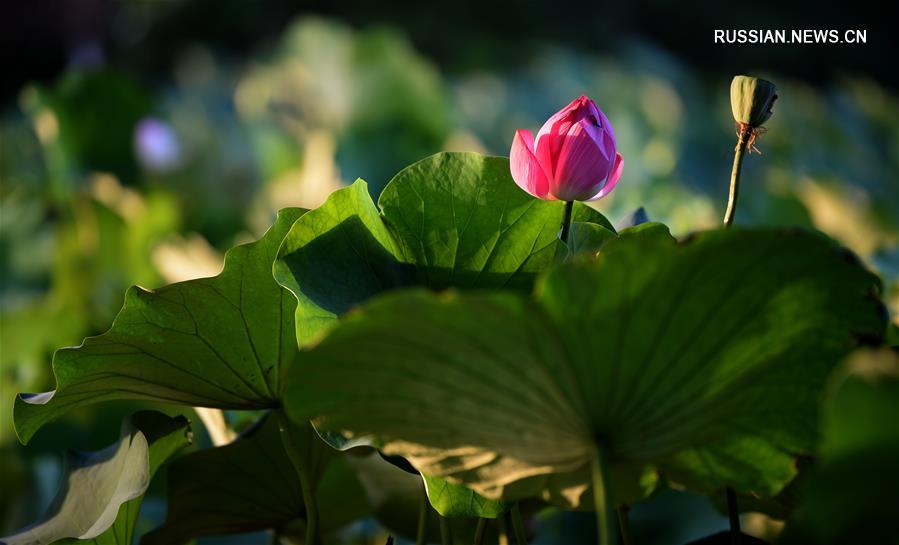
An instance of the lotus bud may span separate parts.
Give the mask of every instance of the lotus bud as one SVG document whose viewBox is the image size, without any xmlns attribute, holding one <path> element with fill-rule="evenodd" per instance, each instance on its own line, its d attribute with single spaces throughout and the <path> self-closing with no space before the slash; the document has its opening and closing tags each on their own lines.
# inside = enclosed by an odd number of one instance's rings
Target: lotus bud
<svg viewBox="0 0 899 545">
<path fill-rule="evenodd" d="M 778 97 L 776 93 L 776 87 L 773 83 L 763 79 L 746 76 L 735 76 L 731 85 L 731 102 L 734 119 L 742 126 L 756 128 L 762 125 L 771 117 L 773 104 Z"/>
<path fill-rule="evenodd" d="M 516 132 L 510 152 L 510 168 L 513 179 L 523 190 L 538 198 L 549 200 L 578 201 L 596 200 L 610 193 L 619 180 L 623 170 L 623 158 L 617 151 L 615 136 L 611 123 L 594 102 L 585 96 L 581 96 L 547 120 L 535 138 L 530 131 L 521 129 Z"/>
</svg>

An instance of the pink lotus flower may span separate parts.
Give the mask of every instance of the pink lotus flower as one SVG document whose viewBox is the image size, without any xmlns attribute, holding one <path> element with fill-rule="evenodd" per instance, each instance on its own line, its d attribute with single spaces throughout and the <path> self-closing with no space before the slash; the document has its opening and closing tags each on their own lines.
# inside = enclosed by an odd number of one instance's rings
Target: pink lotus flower
<svg viewBox="0 0 899 545">
<path fill-rule="evenodd" d="M 546 121 L 535 139 L 530 131 L 518 129 L 511 148 L 510 159 L 511 176 L 523 190 L 536 197 L 548 200 L 583 201 L 599 199 L 611 192 L 623 172 L 623 159 L 616 149 L 616 141 L 611 123 L 594 102 L 582 95 Z"/>
</svg>

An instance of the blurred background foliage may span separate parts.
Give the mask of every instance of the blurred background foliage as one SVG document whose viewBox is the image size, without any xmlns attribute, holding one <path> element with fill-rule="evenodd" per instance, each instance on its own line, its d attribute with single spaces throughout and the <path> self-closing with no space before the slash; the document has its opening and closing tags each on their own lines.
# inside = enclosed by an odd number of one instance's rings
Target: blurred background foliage
<svg viewBox="0 0 899 545">
<path fill-rule="evenodd" d="M 777 82 L 780 96 L 756 154 L 746 160 L 738 224 L 814 226 L 841 241 L 881 274 L 895 325 L 899 309 L 899 104 L 894 73 L 836 48 L 803 49 L 808 56 L 750 56 L 736 48 L 730 64 L 722 48 L 708 48 L 706 60 L 674 54 L 667 31 L 649 29 L 658 41 L 629 35 L 620 39 L 559 36 L 547 31 L 510 43 L 503 23 L 490 33 L 482 25 L 453 27 L 457 13 L 439 25 L 415 11 L 400 13 L 392 26 L 363 8 L 346 17 L 299 16 L 277 1 L 266 14 L 241 2 L 226 2 L 220 10 L 206 2 L 91 2 L 84 6 L 109 16 L 104 32 L 89 21 L 76 24 L 77 33 L 39 25 L 29 39 L 73 37 L 43 57 L 31 50 L 13 65 L 13 83 L 4 83 L 0 113 L 0 478 L 0 535 L 35 518 L 55 490 L 62 448 L 95 449 L 115 439 L 121 418 L 136 405 L 112 404 L 76 412 L 42 432 L 27 449 L 17 444 L 10 417 L 15 392 L 53 389 L 50 361 L 53 350 L 107 329 L 129 284 L 152 286 L 218 273 L 226 249 L 260 236 L 283 206 L 316 207 L 336 188 L 362 177 L 376 194 L 401 167 L 439 150 L 471 150 L 506 156 L 516 128 L 536 130 L 546 117 L 581 93 L 592 96 L 612 120 L 627 167 L 617 190 L 595 206 L 615 222 L 639 206 L 680 235 L 720 223 L 735 137 L 727 94 L 731 74 L 745 70 Z M 726 527 L 726 520 L 703 498 L 669 490 L 631 512 L 639 543 L 681 543 Z M 540 516 L 541 543 L 552 543 L 552 536 L 594 532 L 592 516 L 550 512 Z M 140 531 L 148 529 L 165 515 L 161 485 L 156 481 L 145 505 Z M 780 527 L 769 519 L 746 517 L 750 529 L 761 536 Z M 377 536 L 377 526 L 365 522 L 347 530 L 348 543 L 360 535 Z M 523 18 L 521 34 L 539 27 L 542 11 Z M 204 8 L 215 21 L 207 26 L 189 26 Z M 830 52 L 833 71 L 809 71 Z M 80 21 L 70 2 L 58 20 Z M 52 55 L 61 47 L 66 53 L 62 66 Z M 46 3 L 37 2 L 31 16 L 39 16 Z M 256 33 L 239 33 L 243 21 Z M 34 31 L 27 23 L 17 36 Z"/>
</svg>

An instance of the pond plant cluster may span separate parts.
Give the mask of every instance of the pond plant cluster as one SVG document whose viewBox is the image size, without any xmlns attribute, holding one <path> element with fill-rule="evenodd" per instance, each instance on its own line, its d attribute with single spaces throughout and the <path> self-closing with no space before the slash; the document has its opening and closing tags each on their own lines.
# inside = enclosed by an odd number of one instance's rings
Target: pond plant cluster
<svg viewBox="0 0 899 545">
<path fill-rule="evenodd" d="M 725 225 L 676 240 L 667 227 L 635 213 L 633 224 L 617 227 L 583 201 L 600 199 L 626 180 L 625 158 L 618 152 L 612 123 L 590 98 L 580 97 L 550 118 L 537 134 L 517 130 L 508 159 L 461 152 L 435 154 L 396 173 L 375 204 L 364 180 L 335 192 L 317 209 L 285 208 L 261 239 L 229 250 L 221 274 L 150 290 L 133 286 L 109 331 L 54 354 L 55 391 L 18 396 L 14 412 L 17 435 L 25 444 L 47 423 L 83 405 L 123 399 L 262 413 L 250 428 L 215 447 L 178 456 L 193 438 L 189 419 L 146 410 L 124 420 L 119 440 L 102 451 L 70 454 L 61 489 L 42 520 L 0 540 L 7 545 L 64 543 L 131 544 L 142 497 L 158 468 L 168 461 L 168 513 L 163 524 L 138 538 L 142 545 L 180 544 L 207 535 L 267 530 L 286 543 L 339 544 L 341 527 L 372 516 L 393 534 L 420 544 L 526 543 L 540 534 L 530 520 L 544 507 L 595 512 L 598 544 L 636 544 L 628 519 L 628 508 L 669 486 L 705 494 L 730 515 L 731 531 L 708 538 L 707 543 L 758 543 L 740 531 L 739 511 L 763 512 L 786 522 L 779 543 L 897 543 L 896 462 L 899 457 L 899 358 L 885 341 L 888 322 L 878 278 L 847 250 L 823 234 L 809 229 L 741 228 L 735 225 L 742 161 L 756 146 L 777 97 L 773 83 L 739 75 L 730 88 L 737 138 Z"/>
</svg>

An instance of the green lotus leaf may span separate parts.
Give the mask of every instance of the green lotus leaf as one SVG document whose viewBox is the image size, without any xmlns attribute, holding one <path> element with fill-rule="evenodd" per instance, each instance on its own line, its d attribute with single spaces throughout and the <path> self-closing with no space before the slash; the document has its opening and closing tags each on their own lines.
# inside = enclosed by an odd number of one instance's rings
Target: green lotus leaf
<svg viewBox="0 0 899 545">
<path fill-rule="evenodd" d="M 778 520 L 785 520 L 790 517 L 803 497 L 806 490 L 813 461 L 811 456 L 799 458 L 796 463 L 797 469 L 797 474 L 788 484 L 775 495 L 769 497 L 756 495 L 751 493 L 739 493 L 735 494 L 737 509 L 742 513 L 761 513 Z M 723 489 L 709 494 L 709 499 L 720 514 L 724 517 L 729 516 L 729 509 L 727 491 Z"/>
<path fill-rule="evenodd" d="M 852 256 L 824 235 L 802 231 L 736 229 L 704 232 L 676 245 L 656 227 L 637 226 L 637 236 L 622 236 L 604 245 L 597 260 L 567 263 L 541 276 L 534 298 L 510 291 L 470 293 L 401 290 L 375 299 L 349 315 L 317 345 L 302 353 L 287 379 L 284 402 L 290 417 L 300 422 L 314 417 L 317 429 L 354 438 L 368 437 L 387 454 L 403 455 L 424 474 L 452 478 L 490 499 L 512 500 L 549 494 L 576 506 L 590 482 L 589 465 L 598 449 L 603 449 L 616 481 L 615 467 L 654 466 L 671 479 L 705 492 L 726 486 L 768 497 L 779 491 L 795 474 L 795 457 L 815 447 L 818 396 L 830 368 L 860 342 L 875 342 L 883 336 L 886 316 L 878 299 L 879 281 Z M 549 490 L 542 476 L 555 476 L 566 488 Z"/>
<path fill-rule="evenodd" d="M 438 513 L 445 517 L 497 518 L 507 512 L 513 506 L 506 502 L 487 499 L 464 485 L 453 483 L 438 477 L 423 476 L 427 494 L 431 505 Z"/>
<path fill-rule="evenodd" d="M 550 266 L 568 252 L 558 238 L 565 203 L 535 199 L 520 189 L 511 178 L 507 157 L 489 157 L 474 153 L 439 153 L 409 166 L 394 177 L 381 194 L 377 207 L 371 200 L 364 181 L 359 180 L 353 186 L 335 192 L 322 206 L 300 218 L 286 235 L 273 270 L 275 279 L 297 297 L 296 332 L 300 346 L 309 343 L 337 321 L 339 315 L 376 294 L 402 286 L 419 285 L 434 288 L 506 288 L 530 290 L 536 274 Z M 601 214 L 578 202 L 572 215 L 575 222 L 597 224 L 614 234 L 614 228 Z"/>
<path fill-rule="evenodd" d="M 574 254 L 581 253 L 596 252 L 607 242 L 614 239 L 616 235 L 607 228 L 595 223 L 583 222 L 573 222 L 570 230 L 568 244 L 569 250 Z"/>
<path fill-rule="evenodd" d="M 899 353 L 886 349 L 857 351 L 834 375 L 822 409 L 822 439 L 819 451 L 820 457 L 812 467 L 796 510 L 788 521 L 780 542 L 787 544 L 895 543 L 899 535 L 899 520 L 896 507 L 896 492 L 899 487 L 899 426 L 896 421 L 899 410 Z"/>
<path fill-rule="evenodd" d="M 347 453 L 346 459 L 356 471 L 372 507 L 375 518 L 393 535 L 415 541 L 419 528 L 421 511 L 426 508 L 424 534 L 427 543 L 441 542 L 439 510 L 429 505 L 424 483 L 420 476 L 404 470 L 388 462 L 378 453 L 370 449 L 355 449 Z M 450 526 L 453 543 L 457 545 L 471 545 L 478 524 L 477 513 L 486 514 L 504 502 L 488 502 L 483 498 L 476 499 L 463 491 L 463 487 L 455 487 L 449 491 L 443 488 L 442 479 L 430 479 L 441 490 L 428 490 L 431 494 L 430 502 L 445 510 L 446 522 Z M 493 520 L 488 520 L 485 536 L 485 543 L 496 543 L 499 531 L 498 524 Z M 531 515 L 544 505 L 538 502 L 523 502 L 521 508 L 525 517 Z M 480 504 L 481 508 L 466 508 L 460 503 L 463 497 Z"/>
<path fill-rule="evenodd" d="M 284 234 L 303 211 L 299 209 L 286 209 L 280 213 L 275 224 L 259 241 L 234 248 L 227 253 L 223 272 L 215 277 L 187 281 L 152 290 L 134 286 L 126 293 L 124 305 L 109 331 L 101 335 L 87 338 L 80 347 L 59 349 L 54 356 L 53 365 L 57 385 L 54 391 L 37 394 L 19 394 L 14 407 L 15 431 L 25 444 L 41 426 L 75 407 L 115 399 L 139 399 L 198 406 L 238 409 L 258 409 L 278 406 L 281 376 L 298 353 L 293 337 L 293 313 L 297 302 L 271 278 L 271 265 Z"/>
<path fill-rule="evenodd" d="M 299 477 L 285 451 L 276 416 L 269 413 L 230 444 L 189 454 L 173 462 L 168 473 L 168 510 L 165 523 L 142 538 L 141 545 L 174 545 L 186 543 L 200 536 L 251 532 L 270 529 L 280 533 L 303 533 L 296 528 L 303 527 L 306 513 Z M 368 515 L 370 509 L 353 470 L 339 453 L 322 442 L 308 423 L 290 430 L 316 494 L 319 511 L 319 529 L 324 533 L 332 532 L 360 517 Z"/>
<path fill-rule="evenodd" d="M 352 186 L 334 192 L 322 206 L 309 212 L 294 223 L 284 238 L 273 271 L 275 280 L 296 296 L 296 337 L 301 343 L 309 340 L 318 332 L 335 321 L 337 315 L 351 308 L 355 304 L 376 294 L 407 283 L 408 269 L 401 263 L 399 249 L 371 199 L 365 182 L 359 179 Z"/>
<path fill-rule="evenodd" d="M 401 456 L 381 456 L 386 463 L 414 477 L 417 482 L 423 481 L 424 491 L 431 505 L 436 512 L 445 517 L 495 518 L 509 510 L 512 506 L 506 502 L 487 499 L 469 488 L 457 483 L 452 483 L 441 477 L 423 476 Z M 361 451 L 370 450 L 376 446 L 371 437 L 350 438 L 340 433 L 331 433 L 318 430 L 319 436 L 322 440 L 333 448 L 342 451 Z"/>
<path fill-rule="evenodd" d="M 416 163 L 399 172 L 387 185 L 378 201 L 385 221 L 391 228 L 402 250 L 405 262 L 413 264 L 416 284 L 439 289 L 450 287 L 469 288 L 486 288 L 503 287 L 531 289 L 535 274 L 553 263 L 562 247 L 558 237 L 564 212 L 564 202 L 535 199 L 520 189 L 511 178 L 508 158 L 488 157 L 473 153 L 439 153 Z M 574 222 L 595 223 L 614 233 L 614 228 L 602 215 L 583 205 L 577 205 L 572 218 Z"/>
<path fill-rule="evenodd" d="M 888 349 L 883 348 L 876 350 L 861 350 L 851 355 L 832 379 L 822 415 L 823 422 L 822 437 L 819 454 L 822 459 L 830 460 L 886 445 L 899 446 L 899 427 L 893 417 L 899 413 L 899 348 Z"/>
<path fill-rule="evenodd" d="M 645 222 L 634 226 L 624 228 L 619 232 L 619 236 L 624 237 L 635 237 L 655 240 L 658 244 L 671 243 L 676 242 L 676 239 L 672 236 L 668 227 L 662 223 L 654 222 Z"/>
<path fill-rule="evenodd" d="M 44 545 L 52 543 L 92 543 L 96 545 L 131 545 L 138 513 L 145 492 L 158 467 L 175 453 L 192 442 L 189 421 L 181 416 L 173 418 L 154 411 L 141 411 L 124 420 L 119 440 L 105 449 L 93 452 L 69 452 L 67 465 L 60 489 L 41 520 L 9 536 L 0 538 L 2 545 Z"/>
<path fill-rule="evenodd" d="M 588 222 L 573 222 L 571 228 L 568 244 L 570 255 L 595 256 L 606 244 L 619 238 L 636 238 L 645 239 L 648 245 L 669 245 L 675 243 L 676 239 L 671 235 L 667 226 L 660 223 L 648 222 L 635 226 L 623 228 L 617 234 L 596 223 Z"/>
</svg>

